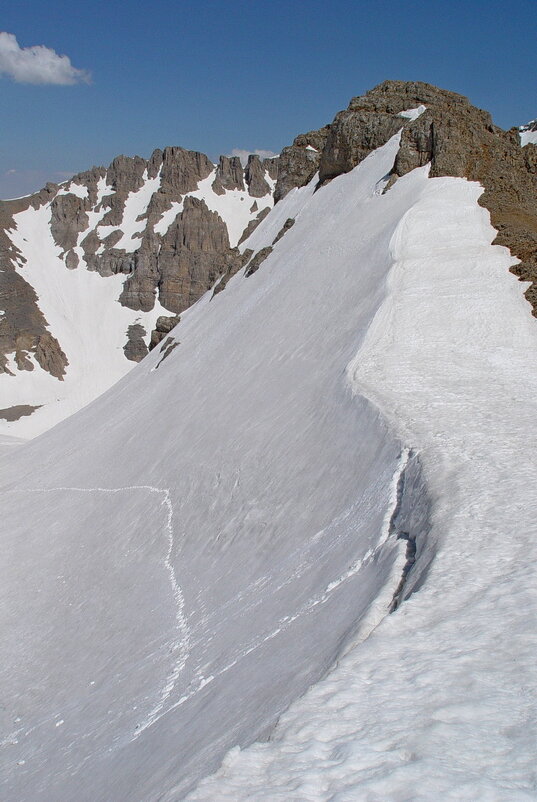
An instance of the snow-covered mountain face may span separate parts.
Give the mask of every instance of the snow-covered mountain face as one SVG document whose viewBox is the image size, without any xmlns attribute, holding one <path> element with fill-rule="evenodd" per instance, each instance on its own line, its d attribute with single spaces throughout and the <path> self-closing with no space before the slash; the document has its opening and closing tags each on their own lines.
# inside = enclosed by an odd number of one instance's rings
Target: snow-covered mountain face
<svg viewBox="0 0 537 802">
<path fill-rule="evenodd" d="M 480 181 L 486 190 L 479 202 L 488 208 L 498 232 L 497 243 L 507 245 L 521 262 L 513 268 L 522 279 L 532 281 L 526 297 L 537 310 L 537 218 L 535 212 L 535 149 L 531 144 L 533 124 L 507 133 L 492 125 L 490 115 L 472 107 L 464 97 L 425 85 L 387 82 L 361 98 L 357 98 L 328 126 L 301 136 L 275 160 L 251 156 L 244 170 L 238 158 L 222 157 L 215 167 L 205 155 L 176 147 L 154 152 L 150 159 L 118 157 L 108 168 L 93 168 L 60 187 L 52 185 L 31 197 L 0 204 L 0 292 L 3 300 L 0 321 L 0 434 L 29 437 L 43 432 L 105 391 L 170 332 L 183 312 L 211 288 L 224 289 L 228 279 L 252 258 L 251 273 L 268 252 L 255 253 L 243 243 L 273 205 L 293 189 L 306 185 L 319 170 L 321 184 L 349 170 L 403 126 L 402 144 L 390 172 L 388 185 L 412 168 L 430 162 L 432 176 L 453 175 Z"/>
<path fill-rule="evenodd" d="M 79 175 L 61 187 L 51 186 L 29 199 L 3 204 L 6 286 L 0 341 L 5 353 L 0 358 L 1 411 L 2 432 L 30 437 L 41 432 L 99 395 L 123 375 L 175 326 L 179 313 L 196 301 L 222 275 L 239 269 L 243 261 L 236 245 L 272 207 L 278 160 L 251 157 L 244 171 L 238 158 L 222 157 L 216 167 L 204 155 L 174 147 L 155 152 L 150 159 L 118 157 L 108 169 L 97 168 Z"/>
<path fill-rule="evenodd" d="M 5 797 L 25 802 L 109 799 L 124 801 L 244 799 L 525 799 L 534 794 L 534 745 L 537 728 L 535 646 L 528 634 L 537 614 L 535 508 L 536 321 L 511 268 L 531 270 L 535 145 L 520 146 L 518 132 L 502 132 L 462 98 L 426 85 L 387 83 L 351 103 L 328 127 L 299 137 L 280 157 L 274 207 L 240 246 L 241 266 L 226 269 L 145 359 L 98 399 L 27 445 L 10 447 L 1 464 L 3 574 L 0 582 L 2 781 Z M 496 241 L 510 237 L 521 261 Z M 481 184 L 456 175 L 470 169 L 481 176 Z M 516 207 L 503 204 L 517 186 Z"/>
</svg>

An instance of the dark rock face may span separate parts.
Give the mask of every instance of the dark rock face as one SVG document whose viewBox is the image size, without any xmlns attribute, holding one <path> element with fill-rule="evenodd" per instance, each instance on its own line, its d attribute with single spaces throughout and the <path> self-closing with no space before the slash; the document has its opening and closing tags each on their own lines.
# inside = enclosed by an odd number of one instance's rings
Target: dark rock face
<svg viewBox="0 0 537 802">
<path fill-rule="evenodd" d="M 329 130 L 329 125 L 319 130 L 297 136 L 291 146 L 284 148 L 278 160 L 277 182 L 274 197 L 276 202 L 280 200 L 293 188 L 305 186 L 313 177 L 318 170 L 322 152 L 325 146 Z"/>
<path fill-rule="evenodd" d="M 88 219 L 86 211 L 87 201 L 73 194 L 66 194 L 64 195 L 57 195 L 52 202 L 51 209 L 51 229 L 53 237 L 56 243 L 60 244 L 65 252 L 70 251 L 76 245 L 79 233 L 83 231 L 88 225 Z"/>
<path fill-rule="evenodd" d="M 157 318 L 155 329 L 151 332 L 151 341 L 148 349 L 151 350 L 157 346 L 172 330 L 180 321 L 180 315 L 176 315 L 174 316 L 161 316 Z"/>
<path fill-rule="evenodd" d="M 282 227 L 273 241 L 272 245 L 274 246 L 285 234 L 295 223 L 295 218 L 288 218 Z"/>
<path fill-rule="evenodd" d="M 13 353 L 18 370 L 33 370 L 33 365 L 28 356 L 33 353 L 38 364 L 58 378 L 63 378 L 67 364 L 67 359 L 58 342 L 47 329 L 47 322 L 37 304 L 37 297 L 34 290 L 15 269 L 14 262 L 21 261 L 21 255 L 13 245 L 6 231 L 15 226 L 13 215 L 26 209 L 32 204 L 38 205 L 42 202 L 46 202 L 59 189 L 54 185 L 48 185 L 45 189 L 30 198 L 0 203 L 0 286 L 0 308 L 4 310 L 0 320 L 0 373 L 14 374 L 7 367 L 8 360 L 7 355 Z"/>
<path fill-rule="evenodd" d="M 15 405 L 8 408 L 0 409 L 0 418 L 9 422 L 17 421 L 22 417 L 31 415 L 35 410 L 40 408 L 40 406 L 24 405 Z"/>
<path fill-rule="evenodd" d="M 162 363 L 172 352 L 180 343 L 172 337 L 167 337 L 162 344 L 160 348 L 160 352 L 162 355 L 158 363 L 156 364 L 155 369 L 157 369 Z"/>
<path fill-rule="evenodd" d="M 269 214 L 270 210 L 267 206 L 266 208 L 262 210 L 258 214 L 255 219 L 251 220 L 245 229 L 239 241 L 239 245 L 243 243 L 253 232 L 262 221 Z"/>
<path fill-rule="evenodd" d="M 271 245 L 261 249 L 256 253 L 248 264 L 246 269 L 245 276 L 248 277 L 252 275 L 257 271 L 264 260 L 271 254 L 273 249 Z"/>
<path fill-rule="evenodd" d="M 164 307 L 177 314 L 187 308 L 215 283 L 216 279 L 227 270 L 230 265 L 240 259 L 238 251 L 230 249 L 227 228 L 216 212 L 210 212 L 203 200 L 186 197 L 182 216 L 172 225 L 163 239 L 157 262 L 159 296 Z"/>
<path fill-rule="evenodd" d="M 56 378 L 62 381 L 65 374 L 65 369 L 68 364 L 67 359 L 58 342 L 47 330 L 38 339 L 35 348 L 35 357 L 40 366 Z"/>
<path fill-rule="evenodd" d="M 269 176 L 272 180 L 276 181 L 278 177 L 279 167 L 279 162 L 280 156 L 270 157 L 263 159 L 262 164 L 263 167 L 267 172 Z"/>
<path fill-rule="evenodd" d="M 270 187 L 265 178 L 265 169 L 258 155 L 251 154 L 248 158 L 248 162 L 245 171 L 245 179 L 248 187 L 249 193 L 252 197 L 263 197 L 270 193 Z"/>
<path fill-rule="evenodd" d="M 212 186 L 214 191 L 218 194 L 224 194 L 225 190 L 229 190 L 238 189 L 245 190 L 244 179 L 244 172 L 239 157 L 234 157 L 220 156 L 219 163 L 217 168 L 215 180 Z"/>
<path fill-rule="evenodd" d="M 145 342 L 144 338 L 146 334 L 145 328 L 140 324 L 131 324 L 127 331 L 127 342 L 124 347 L 125 356 L 129 361 L 139 362 L 148 354 L 148 348 Z"/>
</svg>

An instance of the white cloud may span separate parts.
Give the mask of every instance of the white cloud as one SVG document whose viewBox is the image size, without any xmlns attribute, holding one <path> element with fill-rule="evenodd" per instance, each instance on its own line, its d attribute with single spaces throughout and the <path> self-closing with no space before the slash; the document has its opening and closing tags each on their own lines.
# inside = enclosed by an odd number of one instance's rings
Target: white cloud
<svg viewBox="0 0 537 802">
<path fill-rule="evenodd" d="M 266 158 L 272 158 L 280 155 L 269 150 L 259 149 L 253 150 L 249 150 L 234 148 L 230 155 L 239 157 L 243 166 L 246 166 L 249 154 L 258 155 L 261 159 Z"/>
<path fill-rule="evenodd" d="M 20 48 L 15 35 L 5 32 L 0 32 L 0 76 L 5 75 L 20 83 L 70 85 L 82 82 L 90 83 L 90 73 L 73 67 L 68 56 L 64 55 L 58 55 L 53 49 L 40 45 L 24 48 Z"/>
</svg>

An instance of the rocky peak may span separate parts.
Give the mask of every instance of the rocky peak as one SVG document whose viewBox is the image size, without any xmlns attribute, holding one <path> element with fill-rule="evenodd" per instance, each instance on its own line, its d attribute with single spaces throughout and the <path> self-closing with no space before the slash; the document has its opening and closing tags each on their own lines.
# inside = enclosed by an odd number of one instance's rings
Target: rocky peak
<svg viewBox="0 0 537 802">
<path fill-rule="evenodd" d="M 258 155 L 250 154 L 248 160 L 245 170 L 245 179 L 251 196 L 256 198 L 265 196 L 270 193 L 270 187 L 265 178 L 265 168 Z"/>
<path fill-rule="evenodd" d="M 220 195 L 224 194 L 225 190 L 239 189 L 244 190 L 244 172 L 239 157 L 220 156 L 218 167 L 217 167 L 215 180 L 212 185 L 213 191 Z"/>
<path fill-rule="evenodd" d="M 292 188 L 304 186 L 311 180 L 318 170 L 321 157 L 328 136 L 329 125 L 321 129 L 297 136 L 294 140 L 292 145 L 283 149 L 279 157 L 277 181 L 275 192 L 275 202 L 280 201 Z"/>
<path fill-rule="evenodd" d="M 280 200 L 293 186 L 301 186 L 310 181 L 318 168 L 320 184 L 352 169 L 375 149 L 385 144 L 392 136 L 401 131 L 401 144 L 392 169 L 388 189 L 396 179 L 415 168 L 430 163 L 430 177 L 450 176 L 461 177 L 480 182 L 485 190 L 479 202 L 490 211 L 492 225 L 498 230 L 497 243 L 507 246 L 522 262 L 511 269 L 523 280 L 533 282 L 525 294 L 537 315 L 537 145 L 529 144 L 521 149 L 518 128 L 505 131 L 493 124 L 490 114 L 474 106 L 462 95 L 419 82 L 386 81 L 363 95 L 352 99 L 347 109 L 338 113 L 330 125 L 296 138 L 292 146 L 282 151 L 275 200 Z"/>
<path fill-rule="evenodd" d="M 197 188 L 199 181 L 208 177 L 215 167 L 205 154 L 184 149 L 180 147 L 167 147 L 162 151 L 161 172 L 161 187 L 163 192 L 170 191 L 180 195 L 193 191 Z M 159 159 L 154 159 L 156 165 Z"/>
</svg>

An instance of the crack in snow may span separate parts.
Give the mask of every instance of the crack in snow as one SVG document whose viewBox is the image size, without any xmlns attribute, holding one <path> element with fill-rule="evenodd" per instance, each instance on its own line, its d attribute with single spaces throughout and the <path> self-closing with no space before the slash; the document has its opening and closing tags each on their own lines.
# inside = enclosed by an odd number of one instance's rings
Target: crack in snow
<svg viewBox="0 0 537 802">
<path fill-rule="evenodd" d="M 209 684 L 229 671 L 243 659 L 285 630 L 295 621 L 328 601 L 332 593 L 344 583 L 358 574 L 361 568 L 372 562 L 391 537 L 396 534 L 394 522 L 399 511 L 401 503 L 404 473 L 414 452 L 406 446 L 401 452 L 391 483 L 387 510 L 383 520 L 379 539 L 374 548 L 370 548 L 363 557 L 357 560 L 339 577 L 328 584 L 321 595 L 308 600 L 291 616 L 285 616 L 277 621 L 276 627 L 263 637 L 252 642 L 238 653 L 221 669 L 207 677 L 198 674 L 196 678 L 197 684 L 161 714 L 163 716 L 187 702 Z M 391 612 L 394 597 L 408 572 L 407 565 L 407 557 L 405 552 L 404 564 L 401 568 L 398 560 L 393 571 L 376 599 L 372 604 L 360 625 L 358 633 L 353 640 L 353 645 L 366 640 L 386 616 Z"/>
<path fill-rule="evenodd" d="M 159 693 L 159 698 L 142 722 L 137 726 L 132 740 L 136 739 L 143 731 L 154 724 L 161 716 L 165 705 L 174 690 L 178 677 L 185 667 L 190 651 L 190 630 L 184 610 L 185 605 L 184 598 L 171 558 L 174 546 L 174 540 L 173 519 L 174 511 L 169 489 L 164 489 L 148 485 L 136 485 L 114 488 L 95 487 L 91 488 L 73 487 L 64 486 L 52 488 L 31 488 L 23 490 L 11 490 L 10 493 L 48 493 L 59 492 L 106 493 L 113 494 L 128 491 L 146 491 L 163 496 L 162 503 L 167 509 L 165 528 L 168 542 L 168 547 L 164 560 L 164 566 L 169 576 L 175 607 L 175 619 L 178 638 L 167 645 L 171 653 L 180 652 L 174 662 L 172 669 Z"/>
</svg>

